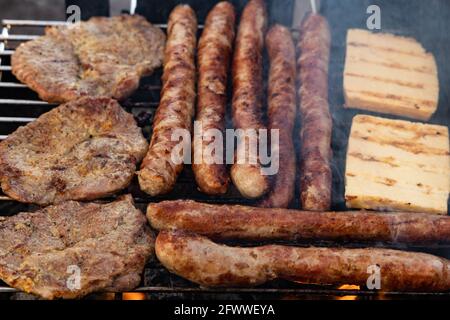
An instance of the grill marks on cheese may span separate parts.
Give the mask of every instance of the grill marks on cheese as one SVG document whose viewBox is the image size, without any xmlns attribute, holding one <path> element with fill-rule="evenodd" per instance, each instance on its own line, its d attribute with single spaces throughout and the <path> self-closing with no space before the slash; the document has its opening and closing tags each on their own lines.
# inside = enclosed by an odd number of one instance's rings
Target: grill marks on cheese
<svg viewBox="0 0 450 320">
<path fill-rule="evenodd" d="M 347 46 L 347 54 L 344 75 L 344 86 L 347 107 L 360 108 L 378 112 L 382 112 L 419 119 L 426 120 L 430 118 L 437 108 L 439 93 L 439 86 L 436 63 L 432 54 L 426 52 L 424 48 L 413 39 L 386 34 L 375 34 L 362 30 L 353 29 L 348 31 Z"/>
<path fill-rule="evenodd" d="M 369 116 L 356 116 L 353 121 L 347 157 L 346 180 L 346 198 L 348 207 L 372 209 L 394 209 L 412 211 L 423 211 L 437 213 L 447 213 L 447 200 L 450 187 L 450 169 L 449 136 L 447 127 L 402 121 L 385 119 Z"/>
</svg>

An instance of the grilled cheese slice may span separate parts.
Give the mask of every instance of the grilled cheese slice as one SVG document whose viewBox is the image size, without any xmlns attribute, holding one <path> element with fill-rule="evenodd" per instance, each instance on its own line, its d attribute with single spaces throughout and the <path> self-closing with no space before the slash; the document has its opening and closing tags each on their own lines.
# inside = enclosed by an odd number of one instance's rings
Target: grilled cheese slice
<svg viewBox="0 0 450 320">
<path fill-rule="evenodd" d="M 358 108 L 376 112 L 385 113 L 422 120 L 429 120 L 437 109 L 439 96 L 439 86 L 437 66 L 434 56 L 428 52 L 414 39 L 387 34 L 377 34 L 358 29 L 349 29 L 347 37 L 347 50 L 344 77 L 345 106 L 349 108 Z"/>
<path fill-rule="evenodd" d="M 345 178 L 346 182 L 345 198 L 347 206 L 351 208 L 397 211 L 426 212 L 438 214 L 447 214 L 447 206 L 450 189 L 450 152 L 448 127 L 443 126 L 431 125 L 398 120 L 393 120 L 363 115 L 354 116 L 348 147 Z"/>
</svg>

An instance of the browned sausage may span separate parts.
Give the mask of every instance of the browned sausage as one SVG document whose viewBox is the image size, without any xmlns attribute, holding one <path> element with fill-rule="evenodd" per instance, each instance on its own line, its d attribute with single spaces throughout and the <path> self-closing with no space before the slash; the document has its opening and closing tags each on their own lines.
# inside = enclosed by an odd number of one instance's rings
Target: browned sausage
<svg viewBox="0 0 450 320">
<path fill-rule="evenodd" d="M 330 50 L 330 33 L 328 23 L 324 17 L 315 14 L 308 16 L 301 27 L 301 34 L 298 46 L 300 56 L 298 60 L 299 80 L 300 87 L 299 91 L 301 123 L 301 146 L 300 196 L 303 210 L 323 211 L 329 210 L 331 205 L 331 188 L 332 183 L 331 160 L 332 155 L 331 146 L 332 121 L 329 109 L 328 98 L 328 74 Z"/>
<path fill-rule="evenodd" d="M 235 32 L 235 11 L 233 5 L 228 2 L 219 2 L 210 12 L 207 17 L 202 35 L 199 41 L 198 52 L 199 81 L 198 88 L 197 116 L 196 120 L 202 127 L 203 132 L 213 129 L 218 130 L 223 134 L 225 129 L 225 118 L 227 98 L 227 82 Z M 204 155 L 208 154 L 208 146 L 212 141 L 203 135 L 193 137 L 193 151 L 194 157 L 193 170 L 198 187 L 202 192 L 213 195 L 226 193 L 228 187 L 229 179 L 225 163 L 209 163 L 204 159 Z M 202 160 L 197 163 L 198 159 Z"/>
<path fill-rule="evenodd" d="M 295 88 L 296 74 L 295 47 L 289 29 L 279 25 L 274 25 L 266 35 L 266 44 L 270 62 L 268 97 L 268 106 L 269 130 L 279 130 L 279 141 L 278 146 L 273 140 L 272 142 L 277 148 L 274 154 L 278 154 L 278 172 L 274 180 L 272 189 L 266 197 L 260 202 L 260 206 L 265 207 L 270 207 L 287 208 L 293 199 L 295 190 L 296 161 L 295 152 L 292 136 L 295 123 L 296 109 L 296 86 Z"/>
<path fill-rule="evenodd" d="M 263 87 L 262 58 L 264 43 L 264 36 L 267 24 L 267 13 L 264 0 L 250 0 L 243 10 L 237 36 L 232 68 L 233 78 L 233 97 L 232 102 L 234 129 L 251 130 L 265 129 L 262 119 L 262 95 Z M 243 196 L 249 198 L 260 198 L 269 190 L 269 182 L 268 177 L 262 174 L 258 155 L 250 152 L 248 136 L 245 136 L 245 143 L 238 143 L 236 153 L 242 156 L 243 163 L 235 162 L 231 170 L 231 177 L 234 184 Z"/>
<path fill-rule="evenodd" d="M 342 212 L 316 212 L 279 209 L 268 209 L 234 205 L 213 205 L 181 200 L 179 201 L 166 201 L 148 205 L 147 216 L 153 228 L 161 230 L 184 230 L 196 233 L 220 240 L 236 239 L 247 240 L 294 240 L 299 239 L 312 240 L 316 239 L 341 241 L 341 240 L 394 242 L 399 243 L 450 243 L 450 217 L 420 213 L 382 213 L 358 211 Z"/>
<path fill-rule="evenodd" d="M 190 133 L 194 113 L 196 72 L 195 61 L 197 22 L 194 11 L 188 5 L 179 5 L 171 13 L 168 23 L 168 36 L 164 59 L 164 70 L 162 78 L 163 84 L 160 103 L 155 115 L 153 123 L 153 132 L 149 150 L 142 164 L 138 176 L 141 189 L 150 195 L 154 196 L 170 192 L 173 188 L 179 175 L 183 168 L 183 163 L 175 163 L 172 158 L 172 152 L 179 143 L 178 141 L 172 141 L 172 134 L 178 130 L 186 130 Z"/>
<path fill-rule="evenodd" d="M 450 263 L 446 259 L 423 253 L 406 252 L 395 250 L 369 248 L 363 249 L 311 248 L 302 248 L 274 245 L 252 248 L 230 247 L 216 244 L 201 236 L 184 234 L 179 232 L 168 232 L 162 231 L 157 238 L 155 248 L 158 259 L 170 271 L 200 285 L 208 287 L 236 287 L 257 286 L 277 278 L 295 281 L 307 284 L 328 284 L 333 285 L 354 284 L 363 287 L 372 282 L 369 278 L 373 273 L 374 269 L 379 268 L 380 291 L 394 291 L 437 292 L 450 290 Z"/>
</svg>

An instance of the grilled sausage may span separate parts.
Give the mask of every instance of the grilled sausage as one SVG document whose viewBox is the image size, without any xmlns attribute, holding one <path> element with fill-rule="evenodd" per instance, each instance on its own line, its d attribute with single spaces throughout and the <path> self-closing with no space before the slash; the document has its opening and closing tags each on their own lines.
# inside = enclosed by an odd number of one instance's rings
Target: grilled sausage
<svg viewBox="0 0 450 320">
<path fill-rule="evenodd" d="M 173 160 L 172 154 L 179 141 L 172 141 L 172 134 L 183 130 L 190 131 L 194 114 L 196 70 L 195 65 L 195 58 L 197 23 L 194 11 L 188 5 L 179 5 L 171 13 L 168 23 L 168 36 L 164 59 L 164 70 L 162 78 L 163 84 L 160 103 L 155 115 L 153 123 L 153 132 L 149 150 L 143 162 L 138 176 L 141 189 L 150 195 L 154 196 L 170 192 L 173 188 L 179 175 L 183 168 L 183 163 L 178 163 Z"/>
<path fill-rule="evenodd" d="M 243 196 L 249 198 L 260 198 L 269 190 L 269 178 L 262 174 L 262 170 L 258 155 L 250 150 L 249 144 L 251 142 L 249 130 L 256 130 L 256 141 L 258 137 L 258 129 L 264 129 L 262 118 L 262 89 L 263 85 L 262 62 L 262 57 L 264 42 L 264 36 L 267 24 L 267 14 L 264 0 L 251 0 L 244 9 L 238 30 L 232 68 L 233 84 L 233 97 L 232 102 L 233 120 L 235 129 L 247 130 L 247 134 L 237 146 L 236 154 L 238 159 L 231 169 L 231 177 L 234 184 Z"/>
<path fill-rule="evenodd" d="M 274 180 L 272 189 L 266 197 L 260 202 L 260 206 L 267 207 L 287 208 L 294 197 L 295 187 L 296 160 L 292 136 L 295 123 L 296 109 L 296 90 L 295 86 L 296 74 L 295 47 L 289 30 L 282 26 L 276 25 L 271 28 L 266 37 L 266 44 L 270 62 L 268 97 L 268 106 L 269 130 L 279 130 L 279 141 L 278 146 L 273 140 L 272 142 L 278 150 L 273 150 L 277 162 L 278 160 L 278 172 Z"/>
<path fill-rule="evenodd" d="M 355 212 L 316 212 L 279 209 L 270 209 L 258 208 L 235 205 L 213 205 L 181 200 L 179 201 L 168 201 L 150 204 L 147 209 L 147 216 L 153 228 L 160 230 L 184 230 L 207 236 L 219 240 L 237 239 L 244 240 L 323 240 L 346 241 L 350 240 L 359 241 L 374 241 L 402 243 L 450 243 L 450 217 L 420 213 L 397 213 Z"/>
<path fill-rule="evenodd" d="M 202 127 L 203 132 L 213 129 L 220 131 L 223 135 L 225 128 L 226 99 L 228 74 L 235 33 L 235 11 L 233 5 L 228 2 L 219 2 L 208 15 L 202 35 L 199 41 L 198 52 L 199 81 L 198 88 L 197 116 L 196 120 Z M 194 136 L 193 147 L 194 160 L 193 170 L 198 187 L 202 192 L 213 195 L 226 193 L 228 187 L 229 179 L 225 163 L 210 163 L 204 159 L 205 155 L 209 156 L 208 146 L 215 141 L 204 135 Z"/>
<path fill-rule="evenodd" d="M 299 82 L 300 86 L 299 92 L 301 123 L 301 146 L 300 196 L 303 210 L 322 211 L 329 210 L 331 205 L 331 186 L 332 182 L 331 161 L 332 154 L 331 147 L 332 120 L 329 109 L 328 98 L 328 71 L 330 51 L 330 31 L 326 19 L 319 15 L 314 14 L 306 18 L 301 28 L 301 34 L 298 46 L 300 53 L 298 61 Z"/>
<path fill-rule="evenodd" d="M 230 247 L 216 244 L 201 236 L 184 234 L 179 232 L 161 232 L 157 238 L 155 248 L 158 259 L 170 271 L 200 285 L 208 287 L 247 287 L 260 285 L 277 278 L 295 281 L 307 284 L 328 284 L 333 285 L 354 284 L 364 287 L 369 283 L 374 283 L 369 277 L 379 270 L 379 277 L 382 291 L 396 291 L 437 292 L 450 290 L 450 263 L 446 259 L 427 254 L 375 248 L 357 249 L 321 248 L 312 247 L 308 248 L 302 248 L 274 245 L 251 248 Z"/>
</svg>

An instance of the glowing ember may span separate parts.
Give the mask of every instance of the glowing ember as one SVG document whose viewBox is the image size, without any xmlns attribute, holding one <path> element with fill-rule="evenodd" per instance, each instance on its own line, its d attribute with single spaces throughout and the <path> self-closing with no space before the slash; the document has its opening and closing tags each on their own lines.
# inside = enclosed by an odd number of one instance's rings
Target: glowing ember
<svg viewBox="0 0 450 320">
<path fill-rule="evenodd" d="M 360 290 L 360 286 L 354 285 L 343 285 L 339 287 L 338 290 Z M 356 298 L 358 297 L 353 295 L 350 295 L 346 296 L 338 297 L 337 300 L 341 300 L 350 301 L 358 299 Z"/>
<path fill-rule="evenodd" d="M 131 292 L 126 292 L 122 294 L 122 300 L 145 300 L 146 298 L 146 297 L 145 293 Z"/>
</svg>

